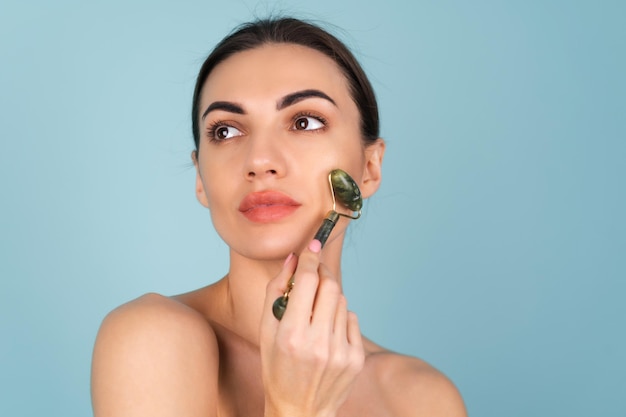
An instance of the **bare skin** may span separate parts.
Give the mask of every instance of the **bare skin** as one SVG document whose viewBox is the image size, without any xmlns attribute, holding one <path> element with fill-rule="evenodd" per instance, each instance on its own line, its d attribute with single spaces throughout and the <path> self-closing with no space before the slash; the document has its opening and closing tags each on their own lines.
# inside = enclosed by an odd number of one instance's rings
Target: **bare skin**
<svg viewBox="0 0 626 417">
<path fill-rule="evenodd" d="M 201 109 L 225 102 L 237 105 L 241 111 L 222 106 L 208 112 L 201 122 L 208 135 L 193 158 L 197 170 L 196 193 L 199 202 L 210 210 L 215 228 L 231 249 L 229 274 L 210 286 L 174 297 L 149 294 L 115 309 L 103 322 L 94 351 L 92 378 L 93 405 L 96 416 L 291 416 L 466 416 L 459 392 L 445 376 L 421 360 L 391 352 L 362 337 L 355 313 L 350 312 L 342 292 L 340 260 L 347 220 L 341 219 L 322 251 L 312 238 L 331 202 L 325 175 L 336 166 L 348 171 L 358 183 L 365 199 L 375 193 L 380 183 L 384 141 L 364 146 L 360 138 L 359 115 L 342 74 L 333 61 L 316 51 L 296 45 L 277 44 L 237 53 L 217 66 L 208 79 L 201 96 Z M 266 202 L 252 209 L 242 203 L 269 190 L 288 197 L 288 207 L 268 208 Z M 285 316 L 278 322 L 271 313 L 271 303 L 282 294 L 291 275 L 296 281 Z M 321 91 L 331 100 L 313 94 L 281 106 L 294 92 Z"/>
</svg>

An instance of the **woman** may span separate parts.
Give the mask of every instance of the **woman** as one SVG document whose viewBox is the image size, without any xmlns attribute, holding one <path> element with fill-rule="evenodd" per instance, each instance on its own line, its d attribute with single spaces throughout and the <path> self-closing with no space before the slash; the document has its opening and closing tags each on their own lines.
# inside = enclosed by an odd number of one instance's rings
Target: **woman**
<svg viewBox="0 0 626 417">
<path fill-rule="evenodd" d="M 348 310 L 341 288 L 340 260 L 347 219 L 338 222 L 324 247 L 313 236 L 333 203 L 327 180 L 328 172 L 338 167 L 349 173 L 359 185 L 364 199 L 374 194 L 380 184 L 384 142 L 378 136 L 378 109 L 371 86 L 357 61 L 341 42 L 320 28 L 296 19 L 262 20 L 245 25 L 219 43 L 200 69 L 193 100 L 192 121 L 196 150 L 191 155 L 197 171 L 196 194 L 200 203 L 209 209 L 215 228 L 230 248 L 230 267 L 226 276 L 210 286 L 172 298 L 149 294 L 118 308 L 104 319 L 94 350 L 92 377 L 93 406 L 96 416 L 461 416 L 466 414 L 458 391 L 444 376 L 421 360 L 392 353 L 361 336 L 356 316 Z M 285 293 L 291 277 L 294 283 L 283 318 L 279 321 L 272 312 L 273 301 Z"/>
</svg>

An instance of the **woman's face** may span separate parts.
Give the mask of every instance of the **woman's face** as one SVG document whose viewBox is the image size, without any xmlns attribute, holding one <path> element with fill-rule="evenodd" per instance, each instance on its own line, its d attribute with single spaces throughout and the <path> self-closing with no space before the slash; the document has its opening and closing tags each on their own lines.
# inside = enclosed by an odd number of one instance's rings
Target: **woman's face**
<svg viewBox="0 0 626 417">
<path fill-rule="evenodd" d="M 332 59 L 315 50 L 294 44 L 269 44 L 233 55 L 214 68 L 204 86 L 200 98 L 200 140 L 197 158 L 197 195 L 200 202 L 210 209 L 215 228 L 231 249 L 247 257 L 258 259 L 277 259 L 299 250 L 311 240 L 325 215 L 333 207 L 327 176 L 332 169 L 340 168 L 348 172 L 360 186 L 364 197 L 371 195 L 379 184 L 383 142 L 364 148 L 361 138 L 359 112 L 350 95 L 345 77 Z M 347 221 L 340 221 L 328 242 L 344 232 Z"/>
</svg>

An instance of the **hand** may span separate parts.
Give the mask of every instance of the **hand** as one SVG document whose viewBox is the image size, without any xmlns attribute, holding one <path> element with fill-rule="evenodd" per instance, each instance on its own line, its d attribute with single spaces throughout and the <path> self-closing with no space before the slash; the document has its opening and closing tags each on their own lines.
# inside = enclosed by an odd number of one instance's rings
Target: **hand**
<svg viewBox="0 0 626 417">
<path fill-rule="evenodd" d="M 347 310 L 347 303 L 336 277 L 319 260 L 320 244 L 315 240 L 297 259 L 295 255 L 288 259 L 279 275 L 268 284 L 265 305 L 261 325 L 261 338 L 260 345 L 265 396 L 265 416 L 316 416 L 334 416 L 347 397 L 354 380 L 363 367 L 364 351 L 356 315 Z M 293 274 L 295 285 L 290 294 L 288 307 L 280 322 L 272 315 L 272 305 L 275 299 L 283 294 L 288 280 Z"/>
</svg>

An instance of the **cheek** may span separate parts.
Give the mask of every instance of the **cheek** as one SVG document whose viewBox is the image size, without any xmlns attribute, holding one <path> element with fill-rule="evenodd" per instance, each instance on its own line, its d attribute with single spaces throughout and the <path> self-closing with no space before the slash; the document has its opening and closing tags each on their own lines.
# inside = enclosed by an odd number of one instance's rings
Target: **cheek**
<svg viewBox="0 0 626 417">
<path fill-rule="evenodd" d="M 218 169 L 209 169 L 216 166 L 206 159 L 203 163 L 204 167 L 202 171 L 202 181 L 206 198 L 210 209 L 213 210 L 218 209 L 221 203 L 229 200 L 228 192 L 233 188 L 229 186 L 228 180 L 233 176 Z"/>
<path fill-rule="evenodd" d="M 229 186 L 219 186 L 220 182 L 214 181 L 209 181 L 209 184 L 205 183 L 206 196 L 208 205 L 212 212 L 219 211 L 223 206 L 224 208 L 224 203 L 230 200 L 228 194 Z"/>
<path fill-rule="evenodd" d="M 343 145 L 338 153 L 339 155 L 335 168 L 339 168 L 345 171 L 358 183 L 360 183 L 365 165 L 365 158 L 363 150 L 359 143 L 348 143 Z"/>
</svg>

